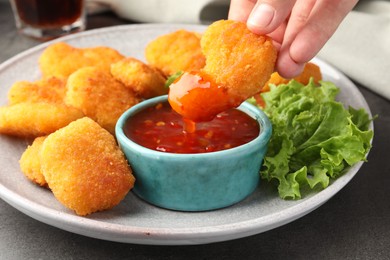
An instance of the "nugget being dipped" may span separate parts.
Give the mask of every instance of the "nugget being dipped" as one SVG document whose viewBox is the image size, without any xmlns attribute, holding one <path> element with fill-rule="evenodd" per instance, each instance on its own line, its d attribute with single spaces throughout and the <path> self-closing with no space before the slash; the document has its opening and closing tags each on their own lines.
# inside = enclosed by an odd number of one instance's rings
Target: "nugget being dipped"
<svg viewBox="0 0 390 260">
<path fill-rule="evenodd" d="M 42 172 L 50 188 L 57 199 L 64 205 L 73 210 L 79 215 L 87 215 L 99 211 L 109 209 L 117 205 L 125 196 L 133 186 L 135 179 L 129 166 L 123 154 L 117 145 L 113 136 L 90 118 L 85 117 L 76 121 L 48 136 L 42 145 L 40 156 L 41 160 Z"/>
<path fill-rule="evenodd" d="M 203 35 L 201 41 L 202 50 L 206 57 L 206 64 L 204 68 L 197 72 L 185 73 L 170 86 L 169 97 L 169 102 L 174 110 L 186 118 L 193 121 L 206 121 L 210 120 L 219 113 L 233 107 L 237 106 L 250 97 L 259 92 L 269 78 L 273 71 L 277 55 L 277 52 L 269 37 L 254 34 L 241 22 L 226 20 L 220 20 L 209 26 Z"/>
</svg>

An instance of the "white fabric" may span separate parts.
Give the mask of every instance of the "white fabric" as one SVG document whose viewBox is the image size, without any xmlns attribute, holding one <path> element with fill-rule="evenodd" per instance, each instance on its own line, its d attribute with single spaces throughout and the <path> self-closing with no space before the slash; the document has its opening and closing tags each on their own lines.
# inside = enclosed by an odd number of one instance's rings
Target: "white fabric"
<svg viewBox="0 0 390 260">
<path fill-rule="evenodd" d="M 134 21 L 149 23 L 191 23 L 195 24 L 202 23 L 208 23 L 212 17 L 218 19 L 222 19 L 221 15 L 226 16 L 229 6 L 230 0 L 142 0 L 138 1 L 134 0 L 87 0 L 87 4 L 90 13 L 94 13 L 96 9 L 100 9 L 103 7 L 107 7 L 111 9 L 120 17 Z"/>
<path fill-rule="evenodd" d="M 331 38 L 319 53 L 319 57 L 331 64 L 339 69 L 352 79 L 358 82 L 375 92 L 390 100 L 390 1 L 367 1 L 359 3 L 356 7 L 345 19 Z"/>
</svg>

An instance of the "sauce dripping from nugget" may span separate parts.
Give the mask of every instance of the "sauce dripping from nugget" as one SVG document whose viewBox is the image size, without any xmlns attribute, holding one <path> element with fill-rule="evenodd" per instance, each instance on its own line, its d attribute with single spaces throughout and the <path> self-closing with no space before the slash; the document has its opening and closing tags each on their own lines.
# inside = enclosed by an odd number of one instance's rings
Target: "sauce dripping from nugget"
<svg viewBox="0 0 390 260">
<path fill-rule="evenodd" d="M 210 25 L 201 38 L 201 44 L 202 50 L 206 58 L 206 64 L 204 68 L 199 71 L 193 72 L 186 72 L 175 81 L 170 87 L 168 100 L 173 109 L 183 117 L 185 122 L 197 122 L 210 121 L 218 114 L 231 108 L 236 107 L 250 97 L 258 93 L 270 77 L 274 69 L 277 53 L 271 39 L 267 36 L 257 35 L 253 33 L 246 27 L 245 23 L 228 20 L 220 20 Z M 196 130 L 192 127 L 188 128 L 192 131 Z"/>
<path fill-rule="evenodd" d="M 203 72 L 197 72 L 185 73 L 176 81 L 170 86 L 169 99 L 170 104 L 174 110 L 188 120 L 195 122 L 211 121 L 217 114 L 230 108 L 238 106 L 241 103 L 238 98 L 232 98 L 229 94 L 227 88 L 226 88 L 215 83 L 211 77 Z"/>
</svg>

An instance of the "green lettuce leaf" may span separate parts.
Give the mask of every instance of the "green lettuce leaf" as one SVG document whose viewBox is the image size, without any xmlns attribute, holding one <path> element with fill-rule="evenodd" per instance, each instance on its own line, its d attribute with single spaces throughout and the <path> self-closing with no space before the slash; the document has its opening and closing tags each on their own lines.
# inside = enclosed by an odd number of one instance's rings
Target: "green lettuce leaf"
<svg viewBox="0 0 390 260">
<path fill-rule="evenodd" d="M 344 173 L 346 168 L 360 161 L 365 160 L 366 155 L 371 147 L 371 140 L 373 136 L 373 131 L 369 129 L 369 125 L 372 120 L 364 109 L 357 110 L 353 108 L 345 109 L 342 103 L 334 100 L 340 90 L 331 82 L 320 82 L 321 87 L 311 82 L 305 86 L 293 80 L 286 84 L 282 84 L 278 86 L 271 86 L 271 91 L 261 94 L 266 104 L 264 111 L 269 117 L 273 126 L 273 132 L 260 174 L 262 178 L 271 181 L 276 181 L 278 185 L 279 196 L 284 199 L 301 199 L 303 190 L 325 188 L 329 185 L 330 179 L 336 178 Z"/>
<path fill-rule="evenodd" d="M 168 77 L 165 83 L 165 88 L 169 88 L 172 83 L 184 73 L 183 71 L 177 71 L 177 72 L 173 74 Z"/>
</svg>

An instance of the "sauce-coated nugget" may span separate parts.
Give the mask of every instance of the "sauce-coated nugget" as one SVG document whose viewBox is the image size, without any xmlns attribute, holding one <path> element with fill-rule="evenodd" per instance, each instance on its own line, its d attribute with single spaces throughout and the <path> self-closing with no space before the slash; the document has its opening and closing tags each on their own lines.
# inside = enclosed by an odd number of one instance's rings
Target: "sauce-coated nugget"
<svg viewBox="0 0 390 260">
<path fill-rule="evenodd" d="M 220 20 L 210 25 L 202 36 L 201 43 L 203 52 L 206 57 L 206 65 L 202 71 L 213 77 L 216 83 L 228 88 L 232 95 L 237 97 L 243 101 L 248 98 L 259 92 L 264 85 L 268 80 L 273 71 L 277 55 L 276 49 L 273 45 L 271 38 L 261 35 L 257 35 L 249 31 L 245 23 L 228 20 Z"/>
<path fill-rule="evenodd" d="M 54 76 L 60 78 L 66 78 L 71 74 L 80 68 L 90 66 L 100 67 L 109 71 L 111 64 L 125 58 L 125 57 L 116 50 L 109 47 L 101 47 L 77 48 L 63 42 L 58 42 L 47 47 L 41 55 L 39 59 L 39 63 L 41 71 L 44 77 Z"/>
<path fill-rule="evenodd" d="M 66 81 L 64 80 L 53 77 L 50 77 L 45 79 L 41 79 L 34 82 L 24 81 L 19 81 L 13 84 L 8 93 L 8 99 L 10 105 L 23 102 L 42 102 L 63 103 L 63 98 L 65 97 L 66 89 Z"/>
<path fill-rule="evenodd" d="M 247 99 L 258 93 L 270 77 L 273 72 L 277 55 L 277 51 L 269 37 L 255 34 L 248 29 L 245 23 L 237 21 L 227 20 L 220 20 L 210 25 L 206 30 L 201 39 L 201 44 L 202 50 L 206 58 L 206 64 L 204 68 L 198 71 L 184 73 L 170 85 L 169 91 L 168 100 L 173 109 L 187 119 L 196 122 L 207 121 L 211 120 L 218 114 L 230 108 L 236 107 Z"/>
<path fill-rule="evenodd" d="M 134 58 L 129 57 L 111 65 L 111 73 L 113 77 L 123 83 L 127 87 L 133 90 L 138 96 L 146 99 L 164 94 L 167 94 L 168 90 L 165 87 L 165 83 L 166 79 L 161 73 L 161 72 Z"/>
<path fill-rule="evenodd" d="M 73 210 L 79 215 L 87 215 L 91 213 L 104 210 L 109 209 L 119 204 L 133 186 L 135 179 L 129 166 L 122 152 L 117 145 L 113 136 L 95 122 L 89 118 L 85 117 L 76 121 L 48 136 L 44 142 L 41 149 L 41 155 L 42 172 L 50 188 L 57 199 L 64 205 Z"/>
<path fill-rule="evenodd" d="M 19 162 L 21 170 L 28 179 L 37 184 L 41 186 L 46 187 L 47 183 L 42 173 L 41 168 L 41 163 L 40 156 L 41 148 L 43 143 L 47 136 L 43 136 L 35 139 L 31 145 L 27 147 L 25 151 L 22 155 Z"/>
<path fill-rule="evenodd" d="M 204 67 L 205 63 L 205 59 L 200 46 L 200 35 L 197 33 L 184 30 L 179 30 L 174 32 L 161 36 L 152 41 L 146 46 L 145 53 L 146 60 L 152 65 L 160 69 L 167 76 L 171 75 L 179 71 L 196 71 Z"/>
<path fill-rule="evenodd" d="M 64 100 L 67 105 L 80 109 L 85 115 L 91 118 L 114 135 L 115 129 L 115 124 L 122 113 L 132 106 L 139 102 L 139 100 L 131 90 L 127 88 L 121 83 L 113 78 L 109 71 L 108 72 L 99 68 L 93 67 L 87 67 L 78 70 L 69 77 L 67 83 L 67 92 Z"/>
<path fill-rule="evenodd" d="M 41 102 L 31 103 L 33 102 L 22 102 L 10 106 L 0 107 L 0 133 L 23 137 L 35 137 L 47 135 L 67 125 L 71 122 L 84 116 L 82 112 L 78 109 L 61 104 Z"/>
</svg>

